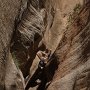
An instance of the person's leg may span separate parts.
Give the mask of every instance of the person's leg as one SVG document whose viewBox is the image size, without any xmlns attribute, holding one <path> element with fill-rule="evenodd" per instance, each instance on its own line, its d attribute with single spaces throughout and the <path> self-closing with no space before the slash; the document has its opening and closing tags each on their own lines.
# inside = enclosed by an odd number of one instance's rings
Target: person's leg
<svg viewBox="0 0 90 90">
<path fill-rule="evenodd" d="M 27 90 L 31 87 L 33 87 L 37 85 L 36 79 L 37 81 L 38 77 L 39 79 L 40 73 L 41 72 L 39 68 L 38 68 L 34 74 L 30 79 L 26 86 L 25 90 Z"/>
<path fill-rule="evenodd" d="M 41 82 L 38 88 L 36 89 L 39 90 L 45 90 L 46 85 L 47 81 L 47 78 L 45 72 L 43 71 L 42 75 L 40 79 L 41 79 Z"/>
</svg>

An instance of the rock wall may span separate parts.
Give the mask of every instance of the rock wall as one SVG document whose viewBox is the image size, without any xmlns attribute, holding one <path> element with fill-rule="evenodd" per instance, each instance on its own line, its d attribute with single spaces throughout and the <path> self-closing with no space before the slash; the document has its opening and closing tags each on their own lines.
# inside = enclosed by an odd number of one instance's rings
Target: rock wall
<svg viewBox="0 0 90 90">
<path fill-rule="evenodd" d="M 27 3 L 27 5 L 22 15 L 21 14 L 20 12 L 21 18 L 21 20 L 19 20 L 17 25 L 16 30 L 14 37 L 12 41 L 13 41 L 11 49 L 12 54 L 14 53 L 17 59 L 18 63 L 20 63 L 20 66 L 19 66 L 23 73 L 24 77 L 25 77 L 29 74 L 29 70 L 35 57 L 38 50 L 40 41 L 41 41 L 45 31 L 44 23 L 43 19 L 45 15 L 44 14 L 43 4 L 39 3 L 39 1 L 29 0 Z"/>
<path fill-rule="evenodd" d="M 53 24 L 51 28 L 46 31 L 48 32 L 49 30 L 49 45 L 47 44 L 48 40 L 46 36 L 45 40 L 46 38 L 46 45 L 53 50 L 53 49 L 55 50 L 56 48 L 55 54 L 57 58 L 58 59 L 60 64 L 58 65 L 58 69 L 57 69 L 53 78 L 52 83 L 49 87 L 48 90 L 85 90 L 90 89 L 89 81 L 90 83 L 89 75 L 90 71 L 88 70 L 90 69 L 89 64 L 90 63 L 89 56 L 90 52 L 89 45 L 90 39 L 89 41 L 90 34 L 89 36 L 90 28 L 89 30 L 90 24 L 89 18 L 90 16 L 90 2 L 81 0 L 82 1 L 77 1 L 77 0 L 74 2 L 70 0 L 67 1 L 61 1 L 63 2 L 58 5 L 62 4 L 61 5 L 60 13 L 58 10 L 57 14 L 58 13 L 57 15 L 62 15 L 60 16 L 54 17 L 54 20 L 60 20 L 58 21 L 62 23 L 53 22 Z M 78 4 L 80 5 L 80 8 L 78 7 L 77 6 L 77 10 L 75 5 L 79 5 Z M 68 17 L 71 17 L 71 20 L 69 21 L 68 22 Z M 57 31 L 57 27 L 60 26 L 58 29 L 58 33 Z M 78 8 L 79 8 L 79 12 L 78 13 Z M 57 18 L 61 18 L 62 19 L 57 19 Z M 59 25 L 56 27 L 54 26 Z M 48 34 L 45 35 L 48 36 Z M 53 0 L 52 2 L 54 2 Z M 81 2 L 83 1 L 83 3 Z M 58 6 L 57 4 L 56 6 Z M 59 42 L 59 46 L 58 44 Z M 57 45 L 57 49 L 56 47 Z M 70 14 L 71 13 L 73 14 Z M 60 35 L 57 35 L 58 34 Z"/>
<path fill-rule="evenodd" d="M 33 74 L 37 67 L 39 60 L 36 54 L 38 50 L 45 49 L 45 45 L 47 49 L 51 49 L 52 55 L 54 52 L 54 59 L 50 66 L 45 69 L 46 71 L 45 75 L 48 79 L 47 82 L 43 82 L 42 81 L 42 86 L 45 83 L 44 89 L 51 90 L 89 90 L 90 88 L 90 59 L 89 61 L 90 55 L 90 48 L 89 50 L 90 42 L 90 11 L 90 1 L 88 0 L 73 0 L 75 1 L 69 0 L 28 0 L 28 2 L 24 0 L 20 1 L 16 0 L 9 1 L 11 0 L 0 0 L 0 53 L 0 90 L 13 90 L 11 89 L 18 90 L 24 90 L 25 86 L 25 84 L 23 76 L 23 74 L 25 78 L 30 73 L 31 76 Z M 35 87 L 30 88 L 30 90 L 39 90 L 43 89 L 37 86 Z M 20 65 L 15 65 L 13 59 L 18 62 L 17 63 L 15 63 Z M 14 51 L 15 58 L 11 59 Z M 15 22 L 15 20 L 16 16 L 17 18 Z M 13 33 L 13 38 L 12 36 Z M 20 67 L 15 67 L 18 66 Z"/>
<path fill-rule="evenodd" d="M 13 79 L 14 81 L 15 82 L 16 79 L 14 78 L 18 77 L 15 75 L 19 72 L 16 72 L 17 70 L 16 66 L 15 66 L 13 61 L 10 55 L 10 44 L 14 28 L 15 19 L 17 16 L 20 8 L 21 2 L 20 0 L 0 0 L 0 90 L 12 90 L 12 86 L 13 88 L 13 90 L 24 90 L 22 89 L 18 89 L 21 88 L 21 87 L 23 88 L 22 84 L 21 86 L 20 84 L 19 88 L 17 87 L 15 87 L 19 84 L 15 85 L 17 84 L 15 83 L 12 83 Z M 15 72 L 12 74 L 11 76 L 11 72 Z M 20 76 L 19 79 L 21 78 Z M 18 81 L 16 82 L 18 83 Z"/>
</svg>

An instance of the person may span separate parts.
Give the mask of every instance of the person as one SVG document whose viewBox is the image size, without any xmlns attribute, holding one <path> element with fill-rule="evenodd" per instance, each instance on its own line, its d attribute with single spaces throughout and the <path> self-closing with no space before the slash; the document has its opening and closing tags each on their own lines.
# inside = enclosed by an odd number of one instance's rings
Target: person
<svg viewBox="0 0 90 90">
<path fill-rule="evenodd" d="M 30 79 L 27 85 L 26 86 L 25 90 L 27 90 L 31 87 L 33 87 L 33 86 L 38 84 L 37 80 L 39 79 L 40 81 L 41 79 L 40 83 L 43 79 L 43 81 L 46 81 L 45 71 L 45 67 L 48 61 L 48 59 L 50 55 L 50 52 L 49 54 L 47 50 L 45 51 L 40 51 L 37 53 L 37 57 L 38 56 L 40 60 L 38 64 L 38 68 L 37 69 L 33 75 Z"/>
<path fill-rule="evenodd" d="M 48 62 L 51 54 L 51 50 L 46 49 L 45 51 L 39 51 L 37 54 L 38 58 L 39 56 L 40 62 L 39 64 L 44 64 L 42 63 L 47 64 Z"/>
</svg>

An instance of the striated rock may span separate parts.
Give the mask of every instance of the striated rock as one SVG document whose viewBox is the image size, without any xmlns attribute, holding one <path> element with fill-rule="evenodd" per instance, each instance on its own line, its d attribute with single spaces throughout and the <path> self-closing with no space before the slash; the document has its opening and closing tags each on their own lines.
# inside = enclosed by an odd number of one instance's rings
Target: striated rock
<svg viewBox="0 0 90 90">
<path fill-rule="evenodd" d="M 45 48 L 51 49 L 52 55 L 52 59 L 51 57 L 52 62 L 47 65 L 44 72 L 43 77 L 40 84 L 30 88 L 30 90 L 44 90 L 42 89 L 49 90 L 89 90 L 90 88 L 90 48 L 89 50 L 90 42 L 90 11 L 90 1 L 88 0 L 73 0 L 75 1 L 69 0 L 27 0 L 29 1 L 22 0 L 22 2 L 21 2 L 17 0 L 10 2 L 12 1 L 2 0 L 0 2 L 0 12 L 1 10 L 0 17 L 0 28 L 1 26 L 0 35 L 1 38 L 0 41 L 0 90 L 24 90 L 25 86 L 25 84 L 23 76 L 24 74 L 24 77 L 30 76 L 29 78 L 33 75 L 37 68 L 38 67 L 39 59 L 36 55 L 37 51 L 40 50 L 45 50 Z M 13 38 L 12 35 L 14 28 L 15 30 L 13 36 Z M 13 55 L 13 60 L 12 58 Z M 12 38 L 12 42 L 11 39 Z"/>
<path fill-rule="evenodd" d="M 16 67 L 12 58 L 11 53 L 9 56 L 9 59 L 6 64 L 7 64 L 6 67 L 6 71 L 5 82 L 5 86 L 6 90 L 24 90 L 25 86 L 24 79 L 22 74 L 20 70 L 16 68 Z"/>
<path fill-rule="evenodd" d="M 89 64 L 90 62 L 89 57 L 90 53 L 89 46 L 90 39 L 89 41 L 90 23 L 89 19 L 90 15 L 90 2 L 88 1 L 84 1 L 85 3 L 81 8 L 77 14 L 76 15 L 74 11 L 71 15 L 75 14 L 74 18 L 72 17 L 71 21 L 66 23 L 70 24 L 66 28 L 63 25 L 63 20 L 61 21 L 62 23 L 61 27 L 59 28 L 63 33 L 60 33 L 59 36 L 55 35 L 58 37 L 63 37 L 60 39 L 56 39 L 59 40 L 59 46 L 58 44 L 56 45 L 57 40 L 51 39 L 56 37 L 53 37 L 52 29 L 50 32 L 49 38 L 51 38 L 50 41 L 49 46 L 46 41 L 46 43 L 48 47 L 54 49 L 51 47 L 56 47 L 58 45 L 58 47 L 56 49 L 55 54 L 60 63 L 58 67 L 58 69 L 55 74 L 53 78 L 52 84 L 48 87 L 48 90 L 88 90 L 90 89 L 89 80 L 89 76 L 88 78 L 89 73 L 89 69 L 90 69 Z M 63 32 L 62 25 L 64 29 L 65 28 L 65 31 Z M 51 26 L 54 27 L 54 24 Z M 70 3 L 72 2 L 74 1 L 70 1 Z M 74 8 L 76 7 L 72 7 L 70 8 Z M 69 4 L 68 1 L 67 4 Z M 63 12 L 62 10 L 61 14 Z M 67 12 L 68 11 L 64 12 L 67 13 Z M 53 30 L 56 31 L 56 29 Z M 65 19 L 64 22 L 65 24 Z M 46 36 L 48 35 L 47 33 Z M 55 44 L 50 44 L 53 43 Z M 69 16 L 68 14 L 67 16 Z M 86 71 L 88 72 L 85 72 Z M 83 73 L 84 72 L 86 73 Z"/>
<path fill-rule="evenodd" d="M 89 72 L 88 69 L 90 68 L 89 63 L 90 65 L 90 61 L 87 62 L 83 65 L 82 65 L 74 70 L 71 71 L 73 72 L 71 72 L 60 79 L 59 79 L 52 83 L 48 89 L 49 90 L 83 90 L 86 89 L 84 90 L 90 89 L 90 86 L 88 80 L 89 82 L 88 74 L 89 76 Z"/>
<path fill-rule="evenodd" d="M 14 72 L 15 69 L 17 72 L 17 69 L 14 65 L 13 61 L 12 60 L 9 56 L 10 52 L 9 54 L 10 48 L 10 44 L 14 28 L 14 23 L 15 19 L 17 16 L 20 8 L 21 2 L 21 0 L 0 0 L 0 90 L 11 90 L 13 89 L 7 87 L 12 87 L 14 90 L 17 90 L 17 87 L 13 88 L 13 87 L 16 85 L 12 84 L 15 83 L 15 77 L 17 77 L 16 73 L 11 74 L 13 73 L 11 72 Z M 20 88 L 22 87 L 23 89 L 23 85 L 20 85 L 19 88 Z M 14 86 L 8 86 L 9 85 L 14 85 Z M 13 81 L 13 83 L 11 82 Z M 18 83 L 17 84 L 18 86 Z"/>
<path fill-rule="evenodd" d="M 39 5 L 40 4 L 38 0 L 37 1 L 33 0 L 29 0 L 31 1 L 28 1 L 27 6 L 25 10 L 22 15 L 21 19 L 18 24 L 16 30 L 16 34 L 13 39 L 14 39 L 14 40 L 13 44 L 11 48 L 11 52 L 14 52 L 16 56 L 16 59 L 17 57 L 20 64 L 20 66 L 19 66 L 23 73 L 24 77 L 25 77 L 29 74 L 29 70 L 34 58 L 35 58 L 37 52 L 39 47 L 39 44 L 42 38 L 45 31 L 44 24 L 44 20 L 43 22 L 45 12 L 42 5 L 40 8 Z M 19 56 L 24 56 L 22 57 Z M 20 53 L 17 53 L 18 52 Z"/>
</svg>

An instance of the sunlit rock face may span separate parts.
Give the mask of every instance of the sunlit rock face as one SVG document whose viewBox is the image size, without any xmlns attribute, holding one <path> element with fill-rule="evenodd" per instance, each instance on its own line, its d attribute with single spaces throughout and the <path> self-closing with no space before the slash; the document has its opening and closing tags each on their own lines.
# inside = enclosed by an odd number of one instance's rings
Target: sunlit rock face
<svg viewBox="0 0 90 90">
<path fill-rule="evenodd" d="M 63 9 L 61 7 L 62 13 L 61 11 L 61 17 L 57 17 L 57 18 L 61 18 L 61 20 L 57 19 L 62 22 L 60 23 L 62 24 L 53 22 L 53 24 L 50 30 L 52 30 L 49 33 L 49 39 L 45 38 L 46 39 L 50 41 L 49 46 L 46 41 L 46 45 L 53 50 L 55 46 L 56 49 L 55 54 L 60 63 L 53 78 L 53 80 L 51 84 L 48 88 L 48 90 L 85 90 L 90 89 L 90 80 L 89 76 L 90 72 L 90 67 L 89 65 L 90 61 L 89 59 L 90 51 L 89 47 L 90 43 L 90 38 L 89 40 L 90 34 L 89 36 L 90 30 L 90 18 L 89 20 L 90 14 L 90 2 L 81 0 L 80 2 L 76 1 L 77 2 L 73 3 L 74 2 L 69 0 L 65 2 L 63 0 L 62 3 L 64 2 L 64 4 L 67 4 L 66 9 L 65 8 Z M 75 4 L 76 6 L 79 2 L 80 6 L 79 12 L 76 10 L 75 12 Z M 68 17 L 70 16 L 69 12 L 73 14 L 70 14 L 74 16 L 75 17 L 71 17 L 71 19 L 72 20 L 68 21 Z M 57 28 L 54 28 L 54 24 L 56 27 L 56 25 L 60 26 L 57 34 Z M 62 16 L 63 16 L 63 12 L 66 14 L 63 18 Z M 60 6 L 63 7 L 64 7 L 63 4 Z M 55 16 L 54 19 L 55 20 L 56 20 Z M 65 20 L 66 18 L 67 16 L 67 20 Z M 55 36 L 55 37 L 52 36 L 56 35 Z M 57 37 L 56 38 L 56 39 L 53 38 Z M 58 43 L 55 42 L 59 41 L 58 42 Z M 71 6 L 68 5 L 70 4 Z M 48 35 L 47 33 L 46 36 Z M 81 2 L 83 1 L 83 3 Z M 60 12 L 56 12 L 58 13 Z M 60 34 L 59 32 L 60 30 Z M 58 40 L 57 38 L 58 36 Z M 57 45 L 57 49 L 56 47 Z M 69 8 L 69 11 L 68 10 Z M 53 28 L 55 29 L 52 29 Z M 48 33 L 48 30 L 47 31 Z M 60 35 L 57 35 L 58 34 Z"/>
<path fill-rule="evenodd" d="M 61 0 L 55 0 L 57 1 L 51 0 L 47 0 L 46 2 L 46 6 L 47 16 L 46 21 L 47 23 L 46 32 L 44 36 L 45 36 L 44 40 L 48 48 L 51 48 L 52 50 L 56 49 L 54 48 L 57 47 L 59 42 L 60 42 L 61 39 L 63 34 L 66 30 L 67 25 L 71 22 L 67 22 L 70 20 L 68 20 L 69 16 L 73 13 L 74 8 L 78 5 L 81 7 L 83 4 L 83 0 L 75 0 L 74 2 L 71 0 L 66 0 L 68 1 L 64 0 L 65 1 Z"/>
<path fill-rule="evenodd" d="M 52 53 L 54 52 L 57 60 L 59 61 L 58 69 L 55 72 L 51 83 L 48 87 L 47 90 L 85 90 L 90 89 L 89 86 L 90 88 L 89 81 L 90 83 L 89 74 L 90 69 L 89 62 L 90 64 L 89 57 L 89 52 L 90 54 L 89 45 L 89 35 L 90 29 L 89 31 L 90 25 L 89 19 L 90 15 L 90 2 L 87 0 L 75 0 L 74 2 L 71 0 L 64 1 L 60 0 L 55 0 L 57 1 L 51 0 L 46 0 L 45 5 L 46 14 L 45 19 L 45 26 L 46 31 L 44 35 L 43 42 L 46 46 L 47 48 L 51 49 Z M 34 89 L 37 90 L 38 87 L 33 87 L 35 88 L 31 88 L 30 90 Z"/>
</svg>

